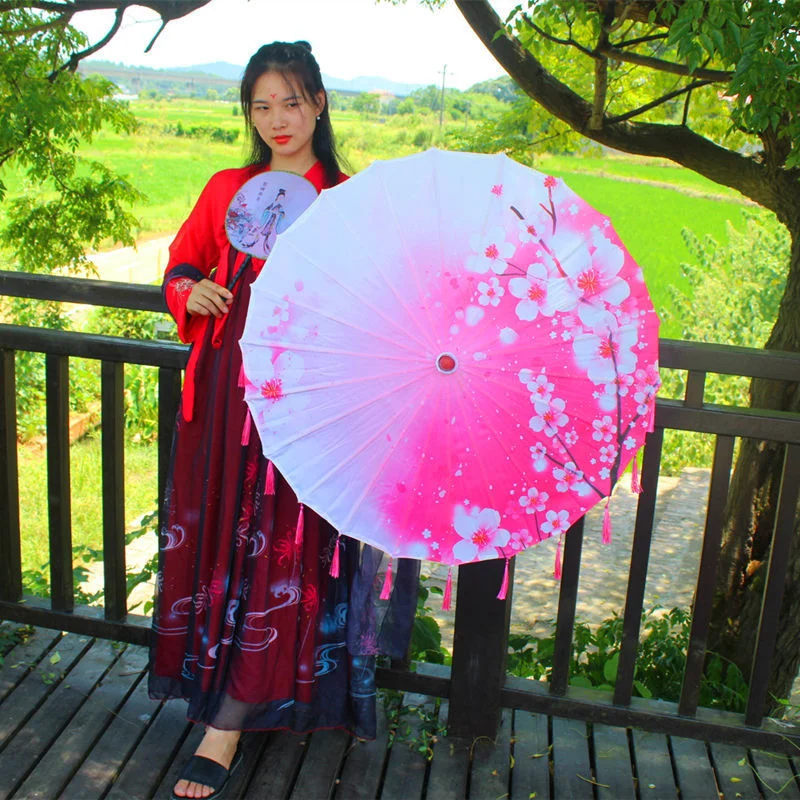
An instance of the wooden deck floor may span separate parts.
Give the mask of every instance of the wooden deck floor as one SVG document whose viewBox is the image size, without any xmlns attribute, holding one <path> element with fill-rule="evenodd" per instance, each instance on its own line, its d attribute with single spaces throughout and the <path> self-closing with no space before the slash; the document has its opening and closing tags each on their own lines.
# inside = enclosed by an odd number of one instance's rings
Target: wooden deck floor
<svg viewBox="0 0 800 800">
<path fill-rule="evenodd" d="M 389 745 L 386 718 L 381 714 L 381 730 L 375 742 L 360 743 L 340 732 L 321 732 L 302 737 L 285 733 L 249 734 L 244 738 L 245 760 L 226 793 L 227 798 L 291 798 L 295 800 L 374 798 L 385 800 L 468 798 L 475 800 L 575 798 L 620 800 L 624 798 L 772 798 L 800 798 L 800 760 L 735 747 L 509 711 L 496 741 L 462 742 L 443 737 L 434 746 L 430 762 L 401 740 Z M 179 769 L 197 745 L 202 731 L 186 723 L 183 703 L 158 704 L 146 697 L 146 650 L 70 634 L 39 630 L 8 654 L 0 671 L 0 798 L 75 798 L 80 800 L 169 797 Z M 405 703 L 425 706 L 444 717 L 447 706 L 418 696 L 406 696 Z M 418 720 L 417 714 L 404 714 L 402 720 Z"/>
</svg>

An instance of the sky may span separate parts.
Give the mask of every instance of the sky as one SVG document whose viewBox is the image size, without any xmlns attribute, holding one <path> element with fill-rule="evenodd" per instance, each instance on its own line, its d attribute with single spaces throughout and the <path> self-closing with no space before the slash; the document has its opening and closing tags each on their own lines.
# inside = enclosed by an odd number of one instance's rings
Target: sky
<svg viewBox="0 0 800 800">
<path fill-rule="evenodd" d="M 294 41 L 302 38 L 309 42 L 324 74 L 348 80 L 360 76 L 377 76 L 407 83 L 440 85 L 446 64 L 446 86 L 463 90 L 478 82 L 505 74 L 451 2 L 435 13 L 411 0 L 399 6 L 373 0 L 212 0 L 207 6 L 168 24 L 149 53 L 143 51 L 161 24 L 156 14 L 141 6 L 126 10 L 122 28 L 111 43 L 93 57 L 133 66 L 158 68 L 186 66 L 221 61 L 243 66 L 259 46 L 274 40 Z M 72 23 L 91 37 L 92 42 L 99 40 L 111 26 L 113 12 L 93 11 L 77 14 Z M 494 8 L 502 18 L 513 6 L 516 0 L 493 0 Z"/>
</svg>

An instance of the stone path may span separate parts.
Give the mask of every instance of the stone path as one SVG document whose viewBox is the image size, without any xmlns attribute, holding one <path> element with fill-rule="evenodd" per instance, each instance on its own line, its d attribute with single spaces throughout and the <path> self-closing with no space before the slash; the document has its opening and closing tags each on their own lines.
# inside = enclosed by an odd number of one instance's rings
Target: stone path
<svg viewBox="0 0 800 800">
<path fill-rule="evenodd" d="M 710 470 L 689 468 L 679 478 L 661 477 L 659 484 L 644 608 L 660 605 L 667 609 L 677 606 L 688 608 L 691 603 L 695 586 L 704 529 Z M 599 505 L 587 513 L 576 618 L 594 625 L 623 610 L 627 588 L 627 577 L 638 497 L 631 492 L 627 481 L 622 481 L 616 489 L 611 505 L 613 536 L 611 545 L 601 545 L 603 506 Z M 546 541 L 516 557 L 511 626 L 513 631 L 523 631 L 541 635 L 549 633 L 557 612 L 560 583 L 552 577 L 557 542 Z M 446 645 L 451 642 L 454 611 L 442 612 L 438 597 L 431 597 L 432 614 L 439 621 Z M 448 567 L 426 564 L 431 583 L 444 587 Z"/>
</svg>

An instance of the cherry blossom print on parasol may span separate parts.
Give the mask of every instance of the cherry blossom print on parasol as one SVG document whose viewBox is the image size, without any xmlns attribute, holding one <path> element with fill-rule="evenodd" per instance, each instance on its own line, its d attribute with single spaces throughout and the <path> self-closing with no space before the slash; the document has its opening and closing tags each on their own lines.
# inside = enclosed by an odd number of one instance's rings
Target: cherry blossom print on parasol
<svg viewBox="0 0 800 800">
<path fill-rule="evenodd" d="M 506 157 L 433 151 L 374 164 L 345 183 L 327 191 L 276 244 L 267 267 L 253 284 L 250 312 L 241 341 L 246 396 L 267 457 L 274 461 L 300 498 L 342 532 L 398 556 L 431 560 L 453 565 L 492 558 L 508 558 L 548 537 L 559 536 L 591 507 L 608 496 L 652 427 L 658 378 L 658 321 L 640 270 L 606 219 L 557 179 L 522 166 Z"/>
<path fill-rule="evenodd" d="M 230 203 L 225 216 L 225 229 L 228 239 L 235 248 L 249 255 L 228 283 L 228 290 L 232 289 L 253 257 L 265 259 L 269 256 L 278 234 L 282 233 L 308 208 L 318 195 L 317 190 L 311 182 L 297 174 L 279 171 L 269 171 L 256 174 L 239 189 Z"/>
</svg>

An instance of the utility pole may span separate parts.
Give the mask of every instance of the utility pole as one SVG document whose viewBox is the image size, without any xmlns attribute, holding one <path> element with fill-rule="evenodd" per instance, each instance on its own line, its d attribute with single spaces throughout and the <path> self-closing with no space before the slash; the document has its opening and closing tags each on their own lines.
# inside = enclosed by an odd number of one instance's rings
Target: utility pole
<svg viewBox="0 0 800 800">
<path fill-rule="evenodd" d="M 439 125 L 440 131 L 443 125 L 443 120 L 445 97 L 445 83 L 447 71 L 447 65 L 445 64 L 442 71 L 442 84 L 440 102 Z"/>
</svg>

